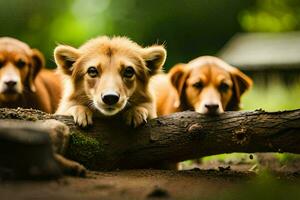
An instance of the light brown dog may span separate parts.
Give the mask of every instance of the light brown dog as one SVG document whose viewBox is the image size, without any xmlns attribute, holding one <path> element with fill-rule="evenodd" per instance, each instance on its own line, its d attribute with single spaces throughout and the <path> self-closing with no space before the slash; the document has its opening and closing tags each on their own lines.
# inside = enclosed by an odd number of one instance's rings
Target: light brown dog
<svg viewBox="0 0 300 200">
<path fill-rule="evenodd" d="M 43 69 L 45 64 L 43 55 L 37 49 L 32 49 L 26 44 L 16 39 L 7 37 L 2 37 L 0 40 L 0 107 L 18 108 L 17 107 L 38 109 L 50 113 L 54 113 L 58 105 L 61 94 L 61 89 L 59 77 L 53 72 L 49 70 Z"/>
<path fill-rule="evenodd" d="M 181 111 L 190 110 L 205 114 L 217 114 L 226 111 L 234 111 L 239 109 L 240 99 L 241 95 L 252 86 L 252 80 L 238 69 L 229 65 L 220 59 L 210 56 L 203 56 L 193 60 L 186 64 L 178 64 L 171 69 L 168 74 L 163 74 L 157 75 L 152 79 L 152 83 L 155 87 L 155 90 L 157 102 L 157 110 L 159 116 Z"/>
<path fill-rule="evenodd" d="M 106 117 L 121 115 L 127 124 L 135 127 L 149 119 L 156 117 L 156 113 L 155 104 L 148 84 L 150 77 L 154 75 L 160 70 L 166 59 L 166 52 L 163 46 L 155 45 L 150 47 L 144 48 L 124 37 L 116 37 L 110 38 L 105 36 L 92 39 L 77 49 L 70 46 L 60 45 L 55 49 L 54 56 L 60 72 L 66 76 L 65 81 L 65 88 L 64 95 L 60 104 L 57 114 L 72 115 L 76 123 L 82 127 L 92 124 L 92 115 L 95 114 Z"/>
</svg>

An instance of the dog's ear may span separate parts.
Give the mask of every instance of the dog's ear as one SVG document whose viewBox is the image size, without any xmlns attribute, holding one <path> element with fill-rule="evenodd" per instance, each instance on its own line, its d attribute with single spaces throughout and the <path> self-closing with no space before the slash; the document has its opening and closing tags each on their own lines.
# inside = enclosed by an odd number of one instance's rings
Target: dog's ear
<svg viewBox="0 0 300 200">
<path fill-rule="evenodd" d="M 169 76 L 169 78 L 172 84 L 176 89 L 178 93 L 179 99 L 181 99 L 182 95 L 182 94 L 186 80 L 189 74 L 188 66 L 185 64 L 180 64 L 182 63 L 178 64 L 177 64 L 173 67 L 171 69 L 168 74 Z M 178 102 L 174 104 L 176 104 L 176 107 L 178 107 L 180 103 Z"/>
<path fill-rule="evenodd" d="M 32 61 L 32 65 L 29 70 L 29 75 L 27 77 L 27 81 L 26 81 L 29 88 L 32 92 L 35 92 L 36 90 L 34 83 L 34 81 L 37 75 L 40 71 L 41 69 L 45 67 L 45 59 L 43 55 L 40 51 L 36 49 L 32 49 L 32 53 L 31 55 Z"/>
<path fill-rule="evenodd" d="M 58 70 L 67 75 L 71 75 L 73 70 L 73 64 L 75 63 L 79 56 L 79 50 L 70 46 L 62 45 L 60 45 L 54 49 L 54 55 L 55 61 L 58 67 Z"/>
<path fill-rule="evenodd" d="M 165 62 L 167 53 L 164 47 L 159 45 L 153 45 L 155 46 L 148 47 L 143 49 L 143 59 L 145 60 L 146 66 L 149 70 L 150 71 L 150 75 L 154 75 L 158 73 L 162 68 Z"/>
<path fill-rule="evenodd" d="M 251 87 L 253 83 L 252 79 L 236 68 L 232 68 L 230 71 L 231 76 L 233 83 L 233 93 L 231 99 L 226 107 L 226 110 L 231 110 L 233 111 L 238 110 L 240 109 L 239 105 L 240 103 L 240 98 L 243 94 L 246 91 Z"/>
</svg>

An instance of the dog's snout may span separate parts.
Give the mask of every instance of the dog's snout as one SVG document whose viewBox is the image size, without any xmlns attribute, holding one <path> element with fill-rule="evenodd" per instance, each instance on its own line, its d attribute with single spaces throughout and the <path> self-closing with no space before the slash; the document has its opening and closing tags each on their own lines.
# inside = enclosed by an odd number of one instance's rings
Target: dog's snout
<svg viewBox="0 0 300 200">
<path fill-rule="evenodd" d="M 208 112 L 216 112 L 219 107 L 219 105 L 217 104 L 205 104 L 206 109 L 207 107 Z"/>
<path fill-rule="evenodd" d="M 17 83 L 17 81 L 11 80 L 9 81 L 5 81 L 5 85 L 9 88 L 11 88 L 15 87 L 15 86 Z"/>
<path fill-rule="evenodd" d="M 103 94 L 102 97 L 101 96 L 103 102 L 108 105 L 112 105 L 116 104 L 119 100 L 120 96 L 118 93 L 114 92 L 110 92 Z"/>
</svg>

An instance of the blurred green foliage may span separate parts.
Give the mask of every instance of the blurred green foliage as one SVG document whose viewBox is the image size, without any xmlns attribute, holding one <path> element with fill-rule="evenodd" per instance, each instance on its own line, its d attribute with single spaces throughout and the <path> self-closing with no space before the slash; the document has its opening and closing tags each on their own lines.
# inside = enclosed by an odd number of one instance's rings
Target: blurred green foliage
<svg viewBox="0 0 300 200">
<path fill-rule="evenodd" d="M 66 0 L 62 1 L 56 0 L 11 0 L 9 1 L 0 1 L 0 35 L 16 37 L 39 49 L 46 55 L 49 67 L 54 67 L 52 52 L 57 43 L 63 43 L 78 46 L 90 38 L 100 35 L 124 35 L 143 45 L 149 45 L 155 43 L 164 43 L 168 51 L 167 69 L 178 62 L 186 62 L 198 56 L 206 54 L 215 54 L 236 32 L 245 31 L 283 31 L 300 29 L 300 1 L 296 0 L 221 0 L 154 0 L 150 1 L 138 0 Z"/>
<path fill-rule="evenodd" d="M 277 32 L 288 31 L 299 30 L 300 26 L 300 0 L 256 0 L 256 4 L 253 6 L 241 12 L 239 16 L 239 20 L 243 29 L 246 31 L 257 32 L 257 31 L 264 32 Z"/>
<path fill-rule="evenodd" d="M 198 56 L 205 54 L 215 54 L 226 42 L 231 37 L 237 32 L 241 30 L 237 17 L 241 10 L 246 9 L 253 4 L 253 0 L 245 0 L 241 1 L 233 0 L 226 0 L 222 1 L 218 0 L 153 0 L 149 1 L 141 0 L 67 0 L 63 1 L 55 0 L 11 0 L 9 1 L 0 1 L 0 35 L 16 37 L 28 43 L 32 46 L 41 50 L 46 56 L 48 60 L 48 66 L 52 68 L 55 64 L 51 62 L 53 49 L 57 43 L 63 43 L 78 46 L 90 38 L 100 35 L 124 35 L 143 45 L 150 45 L 154 43 L 163 43 L 166 45 L 168 52 L 167 68 L 178 62 L 186 62 Z"/>
</svg>

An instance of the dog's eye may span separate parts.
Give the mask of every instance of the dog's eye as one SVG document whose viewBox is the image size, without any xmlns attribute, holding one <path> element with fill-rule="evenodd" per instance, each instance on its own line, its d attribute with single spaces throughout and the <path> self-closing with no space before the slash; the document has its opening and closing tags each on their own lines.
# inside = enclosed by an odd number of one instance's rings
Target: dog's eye
<svg viewBox="0 0 300 200">
<path fill-rule="evenodd" d="M 20 59 L 16 62 L 16 66 L 19 68 L 23 68 L 26 64 L 26 62 L 21 59 Z"/>
<path fill-rule="evenodd" d="M 194 87 L 198 89 L 202 89 L 204 87 L 203 83 L 199 81 L 199 82 L 194 83 L 193 86 Z"/>
<path fill-rule="evenodd" d="M 123 73 L 123 75 L 125 78 L 129 78 L 133 77 L 134 73 L 135 74 L 134 68 L 133 70 L 133 67 L 130 66 L 126 68 L 125 69 Z"/>
<path fill-rule="evenodd" d="M 227 92 L 229 90 L 230 86 L 229 85 L 225 83 L 221 83 L 219 87 L 219 90 L 222 92 Z"/>
<path fill-rule="evenodd" d="M 96 67 L 92 67 L 94 66 L 90 67 L 89 67 L 87 71 L 88 75 L 93 78 L 97 76 L 98 76 L 98 69 L 97 71 Z"/>
</svg>

